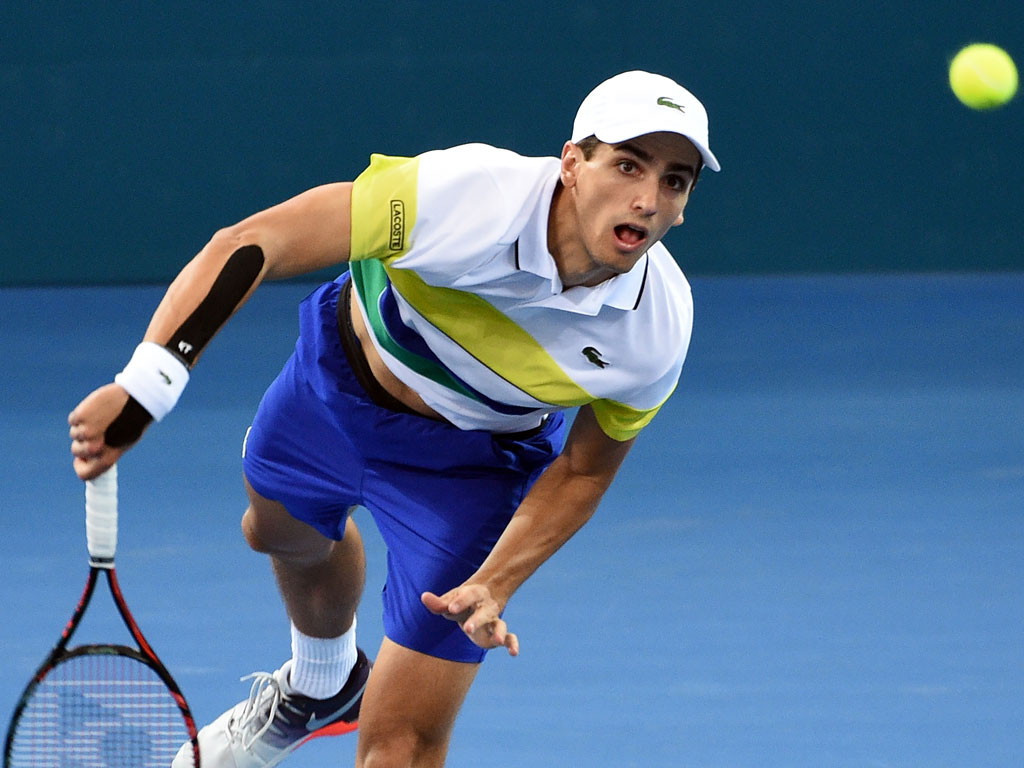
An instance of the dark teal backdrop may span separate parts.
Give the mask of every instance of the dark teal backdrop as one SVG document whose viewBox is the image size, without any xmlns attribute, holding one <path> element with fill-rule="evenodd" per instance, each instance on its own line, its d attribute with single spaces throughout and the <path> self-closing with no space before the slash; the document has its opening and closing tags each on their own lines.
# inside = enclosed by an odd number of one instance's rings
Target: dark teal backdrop
<svg viewBox="0 0 1024 768">
<path fill-rule="evenodd" d="M 962 44 L 978 40 L 997 42 L 1024 64 L 1024 5 L 1019 0 L 854 2 L 541 2 L 271 2 L 67 3 L 8 0 L 0 5 L 0 284 L 168 281 L 217 228 L 316 184 L 357 175 L 372 151 L 406 154 L 467 141 L 485 141 L 534 155 L 558 153 L 580 99 L 601 79 L 625 68 L 647 68 L 673 75 L 703 98 L 711 114 L 712 144 L 725 170 L 702 178 L 683 228 L 670 234 L 668 244 L 688 273 L 1024 269 L 1022 98 L 993 113 L 974 113 L 956 103 L 946 84 L 946 63 Z"/>
</svg>

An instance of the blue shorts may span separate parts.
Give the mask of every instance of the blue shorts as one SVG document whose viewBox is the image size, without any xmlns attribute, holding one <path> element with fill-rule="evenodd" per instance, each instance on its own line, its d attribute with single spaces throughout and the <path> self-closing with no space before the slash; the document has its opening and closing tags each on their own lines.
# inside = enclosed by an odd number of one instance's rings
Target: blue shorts
<svg viewBox="0 0 1024 768">
<path fill-rule="evenodd" d="M 467 638 L 456 623 L 429 613 L 419 599 L 424 590 L 442 594 L 467 580 L 485 559 L 530 487 L 562 449 L 565 423 L 561 414 L 552 414 L 534 434 L 510 438 L 483 431 L 464 431 L 446 423 L 377 406 L 357 380 L 342 347 L 337 320 L 338 297 L 347 274 L 314 290 L 300 305 L 300 334 L 294 353 L 262 399 L 247 438 L 244 453 L 244 473 L 259 495 L 281 502 L 292 515 L 335 541 L 342 538 L 349 508 L 360 504 L 370 511 L 388 549 L 383 621 L 385 634 L 396 643 L 429 655 L 461 662 L 479 662 L 486 653 Z"/>
</svg>

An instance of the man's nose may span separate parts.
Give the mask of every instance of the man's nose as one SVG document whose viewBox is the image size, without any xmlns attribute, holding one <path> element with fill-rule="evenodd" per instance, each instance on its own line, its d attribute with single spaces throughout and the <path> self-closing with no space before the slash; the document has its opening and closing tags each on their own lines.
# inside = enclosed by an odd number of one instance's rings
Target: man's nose
<svg viewBox="0 0 1024 768">
<path fill-rule="evenodd" d="M 657 210 L 658 192 L 658 185 L 657 181 L 644 181 L 637 188 L 633 204 L 633 209 L 637 212 L 644 216 L 651 216 L 655 214 Z"/>
</svg>

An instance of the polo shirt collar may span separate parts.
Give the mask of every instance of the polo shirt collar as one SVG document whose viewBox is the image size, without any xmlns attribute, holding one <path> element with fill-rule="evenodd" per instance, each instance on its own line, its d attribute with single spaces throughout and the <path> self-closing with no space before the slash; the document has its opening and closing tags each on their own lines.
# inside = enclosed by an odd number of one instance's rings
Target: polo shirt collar
<svg viewBox="0 0 1024 768">
<path fill-rule="evenodd" d="M 548 281 L 551 293 L 523 302 L 522 306 L 543 306 L 595 316 L 605 306 L 623 310 L 632 310 L 637 308 L 646 283 L 650 257 L 646 252 L 628 273 L 617 275 L 594 287 L 576 286 L 565 289 L 558 274 L 556 263 L 547 246 L 548 222 L 555 187 L 559 175 L 553 174 L 540 198 L 540 202 L 528 220 L 515 244 L 515 261 L 517 269 L 531 273 Z"/>
</svg>

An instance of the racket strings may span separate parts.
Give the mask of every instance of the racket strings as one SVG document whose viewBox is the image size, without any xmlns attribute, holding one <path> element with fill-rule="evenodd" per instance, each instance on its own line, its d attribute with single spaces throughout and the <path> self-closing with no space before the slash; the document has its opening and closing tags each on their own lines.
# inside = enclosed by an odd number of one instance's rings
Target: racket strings
<svg viewBox="0 0 1024 768">
<path fill-rule="evenodd" d="M 182 713 L 174 696 L 157 674 L 145 663 L 130 657 L 106 653 L 80 655 L 64 659 L 38 684 L 22 712 L 16 727 L 9 764 L 11 768 L 144 768 L 169 766 L 180 746 L 190 738 Z"/>
</svg>

